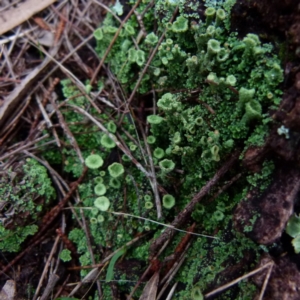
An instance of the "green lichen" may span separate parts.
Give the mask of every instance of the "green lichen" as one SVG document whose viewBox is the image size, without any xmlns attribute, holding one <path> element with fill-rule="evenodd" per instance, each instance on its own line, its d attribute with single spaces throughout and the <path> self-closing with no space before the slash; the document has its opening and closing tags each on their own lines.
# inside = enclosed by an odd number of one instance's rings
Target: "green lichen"
<svg viewBox="0 0 300 300">
<path fill-rule="evenodd" d="M 46 168 L 33 159 L 29 158 L 18 163 L 4 174 L 1 175 L 0 182 L 0 202 L 1 206 L 0 241 L 0 249 L 5 252 L 18 252 L 23 241 L 29 236 L 35 234 L 38 230 L 37 222 L 42 213 L 43 209 L 55 195 L 55 191 L 53 187 Z"/>
<path fill-rule="evenodd" d="M 92 109 L 89 103 L 70 82 L 63 82 L 65 98 L 71 97 L 70 102 L 83 108 L 101 121 L 107 129 L 117 137 L 131 154 L 149 170 L 153 162 L 159 188 L 175 196 L 163 196 L 163 222 L 171 222 L 177 213 L 182 210 L 228 158 L 235 147 L 245 151 L 251 145 L 263 145 L 271 120 L 268 114 L 270 108 L 274 109 L 278 105 L 281 94 L 277 87 L 284 77 L 278 60 L 270 44 L 263 44 L 257 35 L 251 33 L 241 38 L 234 32 L 229 32 L 230 10 L 235 1 L 206 1 L 206 11 L 203 17 L 199 13 L 200 7 L 198 1 L 166 1 L 158 0 L 153 10 L 147 12 L 143 19 L 147 36 L 138 40 L 139 25 L 134 14 L 129 18 L 106 59 L 110 69 L 121 84 L 125 96 L 131 93 L 148 59 L 149 54 L 157 44 L 162 32 L 166 31 L 166 35 L 149 65 L 136 94 L 139 99 L 147 99 L 147 109 L 157 104 L 151 114 L 145 113 L 145 127 L 148 137 L 144 138 L 128 113 L 119 127 L 117 118 L 112 120 L 117 113 L 107 105 L 103 114 Z M 119 150 L 109 136 L 100 132 L 98 128 L 86 123 L 85 118 L 69 109 L 63 115 L 69 124 L 79 124 L 70 127 L 75 136 L 84 157 L 98 150 L 108 172 L 102 174 L 102 181 L 96 183 L 94 178 L 100 174 L 98 169 L 89 169 L 87 180 L 78 187 L 82 205 L 88 207 L 97 207 L 102 211 L 87 210 L 83 213 L 90 222 L 90 233 L 96 245 L 115 250 L 131 240 L 138 233 L 146 231 L 159 235 L 158 226 L 152 223 L 131 218 L 122 218 L 122 222 L 110 212 L 119 211 L 156 220 L 155 200 L 144 195 L 153 195 L 149 179 L 137 169 L 130 158 Z M 245 195 L 248 189 L 256 185 L 266 189 L 274 168 L 273 162 L 265 162 L 261 172 L 249 175 L 212 201 L 208 201 L 216 191 L 212 191 L 201 205 L 197 205 L 190 219 L 201 225 L 201 232 L 208 234 L 218 233 L 219 240 L 196 239 L 188 251 L 187 258 L 175 279 L 183 284 L 173 299 L 191 299 L 191 294 L 195 297 L 214 283 L 223 281 L 218 276 L 224 269 L 242 260 L 246 250 L 259 257 L 257 245 L 230 229 L 233 209 Z M 120 24 L 108 13 L 101 27 L 95 33 L 98 55 L 102 58 Z M 57 153 L 46 154 L 64 163 L 64 171 L 78 175 L 81 167 L 75 152 L 66 147 L 59 158 Z M 92 264 L 83 232 L 73 229 L 69 238 L 75 242 L 79 250 L 81 265 Z M 125 259 L 148 261 L 149 241 L 145 241 L 132 249 L 128 249 Z M 253 295 L 253 285 L 246 284 L 239 291 L 239 297 Z M 105 197 L 97 201 L 95 187 L 100 184 L 106 187 Z M 149 91 L 156 93 L 157 103 L 148 101 Z M 142 1 L 136 11 L 141 13 L 146 7 L 147 1 Z M 174 22 L 170 22 L 177 4 L 179 11 Z M 173 250 L 171 245 L 166 251 L 171 255 Z M 173 246 L 181 241 L 177 235 Z M 116 279 L 121 276 L 117 272 L 113 274 Z M 230 292 L 225 296 L 230 300 Z M 128 287 L 123 289 L 128 294 Z"/>
</svg>

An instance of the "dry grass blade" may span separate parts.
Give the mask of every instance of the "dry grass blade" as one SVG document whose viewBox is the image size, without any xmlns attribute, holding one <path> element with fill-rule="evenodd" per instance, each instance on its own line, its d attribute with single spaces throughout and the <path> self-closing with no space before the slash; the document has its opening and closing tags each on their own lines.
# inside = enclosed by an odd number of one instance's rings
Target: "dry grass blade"
<svg viewBox="0 0 300 300">
<path fill-rule="evenodd" d="M 172 287 L 170 291 L 169 292 L 168 296 L 167 296 L 166 300 L 171 300 L 173 298 L 173 294 L 175 293 L 176 288 L 178 284 L 178 282 L 176 282 Z"/>
<path fill-rule="evenodd" d="M 165 291 L 181 267 L 185 260 L 187 252 L 192 243 L 193 242 L 189 242 L 186 246 L 180 257 L 178 259 L 174 264 L 168 273 L 169 274 L 166 274 L 162 281 L 162 283 L 165 281 L 164 285 L 162 286 L 159 294 L 157 298 L 157 300 L 161 299 Z"/>
<path fill-rule="evenodd" d="M 156 299 L 157 292 L 159 279 L 159 270 L 152 275 L 151 279 L 147 282 L 146 286 L 145 286 L 141 296 L 140 296 L 139 300 L 151 300 Z"/>
<path fill-rule="evenodd" d="M 57 248 L 60 237 L 58 235 L 55 240 L 54 244 L 48 258 L 43 271 L 42 275 L 41 275 L 39 283 L 36 289 L 35 293 L 33 297 L 33 300 L 37 299 L 39 293 L 43 283 L 45 277 L 50 265 L 50 263 L 52 259 Z"/>
<path fill-rule="evenodd" d="M 13 113 L 12 113 L 16 106 L 19 102 L 26 94 L 36 80 L 37 76 L 43 71 L 45 70 L 45 69 L 51 61 L 51 59 L 50 58 L 46 58 L 41 65 L 35 68 L 21 83 L 5 100 L 3 104 L 0 108 L 0 128 L 4 123 L 9 116 L 13 115 Z M 58 47 L 54 47 L 50 52 L 52 56 L 56 54 L 57 53 Z"/>
</svg>

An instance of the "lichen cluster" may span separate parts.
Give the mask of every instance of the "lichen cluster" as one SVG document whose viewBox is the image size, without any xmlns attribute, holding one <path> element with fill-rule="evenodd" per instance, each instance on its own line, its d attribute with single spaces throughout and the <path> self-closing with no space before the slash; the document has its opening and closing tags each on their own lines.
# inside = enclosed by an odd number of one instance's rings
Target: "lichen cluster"
<svg viewBox="0 0 300 300">
<path fill-rule="evenodd" d="M 158 110 L 145 118 L 150 131 L 145 141 L 136 129 L 133 118 L 126 115 L 120 127 L 113 118 L 114 110 L 106 106 L 102 113 L 97 112 L 84 97 L 75 95 L 80 92 L 68 81 L 63 81 L 63 92 L 69 103 L 82 107 L 103 123 L 109 133 L 120 139 L 136 160 L 143 163 L 146 169 L 151 168 L 145 149 L 149 145 L 159 185 L 163 187 L 162 200 L 163 217 L 162 221 L 168 223 L 182 210 L 236 148 L 243 152 L 249 145 L 262 145 L 269 128 L 269 110 L 278 106 L 281 94 L 278 85 L 283 79 L 280 62 L 274 53 L 272 45 L 263 43 L 257 35 L 252 33 L 240 38 L 237 33 L 230 31 L 230 9 L 235 1 L 207 1 L 206 7 L 198 1 L 156 1 L 155 10 L 149 10 L 143 15 L 146 37 L 141 32 L 135 14 L 130 18 L 121 31 L 106 60 L 110 68 L 122 86 L 125 95 L 130 94 L 147 62 L 148 57 L 165 31 L 165 37 L 147 68 L 136 97 L 148 99 L 149 91 L 156 93 Z M 152 230 L 159 236 L 158 226 L 150 222 L 127 218 L 119 219 L 109 212 L 117 211 L 156 220 L 154 197 L 149 179 L 130 161 L 129 157 L 119 151 L 116 144 L 107 133 L 102 132 L 94 125 L 87 126 L 86 118 L 68 108 L 63 113 L 66 121 L 74 125 L 70 126 L 89 168 L 88 180 L 80 185 L 79 193 L 83 206 L 90 208 L 84 211 L 90 223 L 91 234 L 96 245 L 116 249 L 132 239 L 135 234 Z M 202 233 L 215 235 L 221 239 L 213 242 L 198 238 L 189 249 L 187 261 L 176 278 L 186 286 L 176 295 L 174 299 L 189 299 L 200 287 L 203 292 L 214 280 L 225 281 L 218 274 L 231 265 L 243 259 L 244 251 L 251 251 L 256 255 L 259 249 L 256 245 L 231 229 L 231 218 L 233 209 L 251 187 L 257 185 L 260 180 L 267 182 L 274 167 L 270 161 L 259 174 L 249 175 L 212 201 L 208 199 L 217 191 L 212 191 L 204 203 L 198 205 L 192 214 L 192 221 L 196 221 Z M 97 44 L 96 51 L 102 58 L 120 24 L 109 12 L 103 23 L 94 33 Z M 64 163 L 64 170 L 77 176 L 83 171 L 75 152 L 66 147 L 60 153 L 48 151 L 47 158 Z M 90 259 L 83 230 L 73 229 L 68 237 L 77 244 L 81 265 L 92 264 Z M 126 258 L 148 261 L 148 242 L 127 251 Z M 248 297 L 253 289 L 250 284 L 240 292 L 240 297 Z M 150 1 L 143 1 L 137 8 L 137 13 L 142 13 Z M 179 236 L 167 251 L 171 255 Z M 174 20 L 170 21 L 178 4 L 179 11 Z M 152 100 L 147 100 L 146 107 L 152 107 Z M 103 88 L 103 83 L 99 82 L 99 88 Z M 237 173 L 231 170 L 232 177 Z M 126 286 L 121 286 L 127 293 Z M 82 271 L 83 276 L 88 271 Z"/>
<path fill-rule="evenodd" d="M 22 242 L 30 235 L 35 234 L 39 227 L 35 224 L 49 200 L 54 197 L 55 193 L 52 183 L 47 173 L 46 168 L 39 164 L 36 160 L 28 158 L 26 161 L 22 161 L 17 163 L 9 169 L 6 173 L 1 175 L 0 182 L 0 207 L 1 211 L 0 228 L 0 249 L 5 252 L 19 252 Z"/>
</svg>

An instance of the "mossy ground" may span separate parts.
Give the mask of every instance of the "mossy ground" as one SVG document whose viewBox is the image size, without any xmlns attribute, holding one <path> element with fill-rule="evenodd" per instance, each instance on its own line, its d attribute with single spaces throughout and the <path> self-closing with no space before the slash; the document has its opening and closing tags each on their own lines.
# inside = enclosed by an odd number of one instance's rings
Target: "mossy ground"
<svg viewBox="0 0 300 300">
<path fill-rule="evenodd" d="M 254 32 L 241 33 L 231 29 L 230 17 L 235 1 L 156 1 L 154 6 L 147 0 L 141 2 L 121 30 L 106 59 L 105 73 L 102 69 L 96 84 L 87 79 L 80 90 L 70 79 L 61 79 L 62 94 L 57 102 L 64 122 L 70 132 L 58 132 L 62 147 L 43 145 L 45 141 L 39 143 L 44 159 L 70 181 L 77 179 L 84 170 L 84 159 L 89 169 L 83 181 L 78 188 L 77 201 L 72 208 L 76 215 L 70 212 L 67 224 L 68 239 L 76 246 L 76 254 L 66 249 L 59 256 L 65 264 L 76 264 L 84 267 L 99 263 L 108 255 L 116 251 L 109 265 L 105 265 L 99 278 L 103 282 L 103 299 L 113 299 L 113 284 L 121 298 L 127 296 L 151 262 L 150 244 L 163 233 L 164 226 L 157 223 L 170 224 L 235 152 L 239 152 L 239 160 L 195 207 L 180 229 L 185 230 L 194 223 L 194 232 L 210 237 L 192 236 L 190 243 L 183 244 L 186 233 L 178 233 L 159 257 L 153 272 L 160 270 L 162 275 L 166 273 L 173 254 L 177 259 L 184 252 L 184 261 L 171 283 L 179 282 L 172 299 L 190 299 L 198 289 L 204 294 L 254 269 L 262 254 L 277 245 L 261 246 L 243 235 L 252 231 L 252 226 L 259 217 L 259 212 L 254 212 L 250 225 L 246 223 L 242 232 L 237 232 L 233 226 L 232 217 L 237 204 L 246 198 L 248 192 L 259 187 L 261 194 L 270 185 L 276 164 L 274 157 L 269 157 L 254 171 L 245 169 L 242 163 L 247 148 L 264 145 L 274 123 L 270 113 L 278 108 L 282 95 L 283 72 L 276 48 L 271 42 L 265 42 Z M 24 167 L 26 187 L 35 195 L 45 196 L 44 206 L 54 193 L 47 175 L 37 161 L 29 160 Z M 97 54 L 103 57 L 119 27 L 120 21 L 112 13 L 108 13 L 94 34 Z M 214 299 L 252 299 L 258 288 L 250 280 L 246 280 L 222 293 Z M 35 233 L 35 227 L 27 232 L 25 227 L 18 245 L 5 238 L 4 251 L 19 251 L 21 243 L 28 235 Z M 134 295 L 134 300 L 143 293 L 144 283 L 152 277 L 149 272 Z M 175 200 L 175 205 L 169 205 L 161 199 L 170 194 Z M 40 206 L 25 208 L 37 217 Z M 104 205 L 95 202 L 98 197 L 105 197 L 110 201 Z M 91 271 L 82 267 L 80 274 L 82 279 Z M 147 60 L 157 45 L 157 50 L 152 60 Z M 112 11 L 119 12 L 120 6 L 114 6 Z M 136 90 L 131 103 L 126 102 Z M 97 292 L 92 290 L 93 297 L 97 298 Z M 139 238 L 136 243 L 129 244 L 135 238 Z M 130 9 L 135 1 L 129 1 Z M 164 39 L 158 44 L 162 34 Z"/>
</svg>

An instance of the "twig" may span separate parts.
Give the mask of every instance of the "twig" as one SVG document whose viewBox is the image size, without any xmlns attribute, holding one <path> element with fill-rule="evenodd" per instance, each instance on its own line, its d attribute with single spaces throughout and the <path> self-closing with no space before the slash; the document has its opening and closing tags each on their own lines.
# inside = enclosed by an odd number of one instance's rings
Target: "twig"
<svg viewBox="0 0 300 300">
<path fill-rule="evenodd" d="M 53 180 L 54 180 L 56 185 L 59 189 L 63 196 L 65 197 L 67 193 L 68 193 L 70 189 L 68 185 L 62 177 L 50 166 L 48 162 L 43 160 L 39 158 L 33 154 L 25 150 L 24 153 L 28 156 L 33 158 L 43 165 L 45 167 L 46 167 L 49 172 L 52 176 Z M 71 204 L 70 207 L 70 208 L 78 223 L 81 227 L 83 226 L 81 221 L 79 219 L 75 210 L 75 208 L 74 210 Z M 62 188 L 62 184 L 64 186 L 65 190 Z M 79 197 L 76 197 L 74 196 L 75 200 Z M 76 203 L 81 202 L 77 200 Z M 66 193 L 65 191 L 66 189 Z"/>
<path fill-rule="evenodd" d="M 274 264 L 274 262 L 268 269 L 268 271 L 265 278 L 261 291 L 260 295 L 259 296 L 258 300 L 263 300 L 263 297 L 268 283 L 271 275 Z"/>
<path fill-rule="evenodd" d="M 44 292 L 41 297 L 40 300 L 45 300 L 49 299 L 49 296 L 50 294 L 53 290 L 55 286 L 60 278 L 57 274 L 52 274 L 49 279 L 48 283 L 44 291 Z"/>
<path fill-rule="evenodd" d="M 227 182 L 206 202 L 210 202 L 209 203 L 213 201 L 228 188 L 242 176 L 242 173 L 239 173 L 236 175 Z"/>
<path fill-rule="evenodd" d="M 49 6 L 53 3 L 57 1 L 55 0 L 48 0 L 40 1 L 32 0 L 28 0 L 28 1 L 21 3 L 16 7 L 14 7 L 6 11 L 0 12 L 0 21 L 1 19 L 0 28 L 0 35 L 1 35 L 11 29 L 19 25 L 30 18 L 32 16 L 42 10 L 43 10 Z"/>
<path fill-rule="evenodd" d="M 172 228 L 171 230 L 172 226 L 178 228 L 183 225 L 184 222 L 189 218 L 197 203 L 206 195 L 207 195 L 211 188 L 217 184 L 220 179 L 232 166 L 236 161 L 238 159 L 239 153 L 237 150 L 230 158 L 227 162 L 225 162 L 221 168 L 217 171 L 213 178 L 209 180 L 205 186 L 201 188 L 201 189 L 186 206 L 175 218 L 171 224 L 170 228 L 168 228 L 162 233 L 163 234 L 151 243 L 150 250 L 151 256 L 155 256 L 155 254 L 164 242 L 174 236 L 175 232 Z"/>
<path fill-rule="evenodd" d="M 32 136 L 34 130 L 37 126 L 39 119 L 40 115 L 42 114 L 46 123 L 49 129 L 52 125 L 52 124 L 46 112 L 44 107 L 46 106 L 47 101 L 49 101 L 51 94 L 55 88 L 56 86 L 60 81 L 60 79 L 59 78 L 55 78 L 46 91 L 44 97 L 42 101 L 40 101 L 39 97 L 36 97 L 36 100 L 40 109 L 40 110 L 35 113 L 34 117 L 34 121 L 31 127 L 30 133 L 28 135 L 28 139 L 30 140 Z"/>
<path fill-rule="evenodd" d="M 65 287 L 65 286 L 69 279 L 70 275 L 69 273 L 67 276 L 67 277 L 63 283 L 60 287 L 58 291 L 56 293 L 54 297 L 54 299 L 57 299 L 58 298 Z"/>
<path fill-rule="evenodd" d="M 69 240 L 68 236 L 63 232 L 61 228 L 57 228 L 59 229 L 56 229 L 56 232 L 61 239 L 66 248 L 75 256 L 77 257 L 77 249 L 73 242 Z"/>
<path fill-rule="evenodd" d="M 57 115 L 60 125 L 64 131 L 69 140 L 71 144 L 75 150 L 78 156 L 81 163 L 84 164 L 84 159 L 81 152 L 76 140 L 73 135 L 66 123 L 63 116 L 54 100 L 50 96 L 50 101 Z"/>
<path fill-rule="evenodd" d="M 157 297 L 157 300 L 159 300 L 162 296 L 165 290 L 166 290 L 170 283 L 173 279 L 182 265 L 186 257 L 185 255 L 189 248 L 191 244 L 191 240 L 186 246 L 183 252 L 179 258 L 178 258 L 173 266 L 161 281 L 162 283 L 165 281 L 166 281 L 162 288 L 161 289 Z"/>
<path fill-rule="evenodd" d="M 174 251 L 174 254 L 172 254 L 172 258 L 168 263 L 165 269 L 165 274 L 161 281 L 161 284 L 163 284 L 166 279 L 167 281 L 168 274 L 170 271 L 179 260 L 180 256 L 182 256 L 182 253 L 187 249 L 187 245 L 188 245 L 192 237 L 190 233 L 194 231 L 196 224 L 195 222 L 187 229 L 188 233 L 186 233 L 185 237 L 184 235 L 176 247 Z"/>
<path fill-rule="evenodd" d="M 17 104 L 26 94 L 28 90 L 33 83 L 36 79 L 36 78 L 41 72 L 45 70 L 48 65 L 51 61 L 51 60 L 48 56 L 44 61 L 31 72 L 22 81 L 6 99 L 4 102 L 3 106 L 0 107 L 0 127 L 3 126 L 4 122 L 5 122 L 7 117 L 11 115 Z M 58 50 L 58 45 L 57 47 L 52 48 L 50 52 L 52 56 L 56 55 L 56 54 Z M 33 93 L 30 93 L 30 94 L 26 96 L 29 96 Z"/>
<path fill-rule="evenodd" d="M 122 215 L 139 219 L 143 220 L 159 225 L 166 227 L 167 227 L 166 232 L 169 228 L 172 232 L 173 230 L 177 231 L 190 234 L 193 235 L 201 237 L 205 237 L 213 239 L 218 239 L 218 237 L 196 233 L 183 230 L 180 229 L 175 227 L 172 225 L 162 223 L 146 218 L 129 214 L 127 213 L 118 212 L 114 212 L 110 211 L 109 213 L 117 215 Z"/>
<path fill-rule="evenodd" d="M 49 134 L 47 134 L 33 141 L 26 144 L 27 145 L 22 146 L 11 152 L 6 154 L 1 157 L 0 156 L 0 161 L 2 161 L 11 156 L 15 154 L 24 150 L 30 146 L 36 143 L 49 137 Z"/>
<path fill-rule="evenodd" d="M 90 232 L 89 227 L 86 222 L 86 220 L 82 208 L 80 211 L 83 226 L 83 230 L 84 230 L 87 243 L 87 248 L 90 255 L 91 260 L 92 264 L 96 264 L 91 240 L 91 236 Z M 99 297 L 103 296 L 102 295 L 102 293 L 101 284 L 99 280 L 96 281 Z"/>
<path fill-rule="evenodd" d="M 152 189 L 154 193 L 155 202 L 156 206 L 157 214 L 157 219 L 161 219 L 162 217 L 162 210 L 160 197 L 158 191 L 157 181 L 156 178 L 155 169 L 152 157 L 151 152 L 149 145 L 147 141 L 146 135 L 142 127 L 143 126 L 140 126 L 144 141 L 145 147 L 146 145 L 146 149 L 148 156 L 150 165 L 152 176 L 150 182 L 152 186 Z"/>
<path fill-rule="evenodd" d="M 43 282 L 47 272 L 49 268 L 50 263 L 57 248 L 58 243 L 60 239 L 60 238 L 58 235 L 55 240 L 54 244 L 47 260 L 42 274 L 40 278 L 39 282 L 33 297 L 33 300 L 37 299 L 39 293 Z"/>
<path fill-rule="evenodd" d="M 204 295 L 205 298 L 208 298 L 230 287 L 234 285 L 242 280 L 250 277 L 254 275 L 259 272 L 260 272 L 266 268 L 272 268 L 274 264 L 274 262 L 272 261 L 259 268 L 256 269 L 230 282 Z"/>
</svg>

